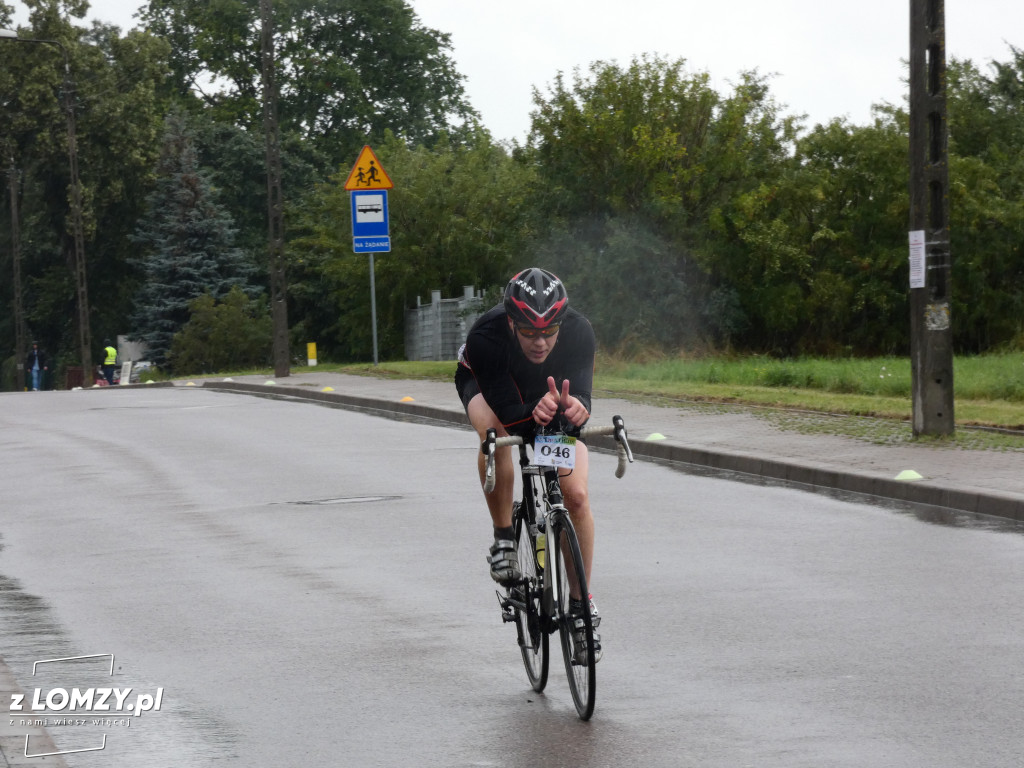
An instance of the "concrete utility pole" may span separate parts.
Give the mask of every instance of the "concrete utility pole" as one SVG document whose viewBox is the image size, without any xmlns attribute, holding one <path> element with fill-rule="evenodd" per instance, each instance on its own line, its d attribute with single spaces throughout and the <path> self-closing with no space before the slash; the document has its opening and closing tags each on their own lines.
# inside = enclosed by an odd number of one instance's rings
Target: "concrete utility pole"
<svg viewBox="0 0 1024 768">
<path fill-rule="evenodd" d="M 910 0 L 910 278 L 913 435 L 946 436 L 954 433 L 953 358 L 950 308 L 951 264 L 949 221 L 944 0 Z"/>
<path fill-rule="evenodd" d="M 272 0 L 260 0 L 261 23 L 262 99 L 266 155 L 268 196 L 268 247 L 273 333 L 273 353 L 275 377 L 286 377 L 290 375 L 290 359 L 287 314 L 287 287 L 283 249 L 283 206 L 281 184 L 281 165 L 277 116 L 277 99 L 275 75 Z"/>
</svg>

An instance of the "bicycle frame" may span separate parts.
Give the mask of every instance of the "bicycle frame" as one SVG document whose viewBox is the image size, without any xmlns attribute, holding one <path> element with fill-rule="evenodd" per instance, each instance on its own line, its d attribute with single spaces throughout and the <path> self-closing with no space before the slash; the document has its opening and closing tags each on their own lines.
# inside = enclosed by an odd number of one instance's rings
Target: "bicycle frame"
<svg viewBox="0 0 1024 768">
<path fill-rule="evenodd" d="M 520 457 L 520 470 L 523 486 L 522 501 L 527 506 L 526 519 L 531 528 L 531 540 L 535 540 L 538 533 L 553 530 L 552 521 L 558 516 L 564 515 L 571 525 L 569 514 L 562 495 L 557 468 L 536 465 L 532 463 L 525 444 L 518 445 Z M 560 586 L 557 579 L 551 578 L 552 568 L 544 568 L 539 575 L 541 590 L 541 601 L 543 628 L 548 633 L 555 631 L 560 616 L 554 615 L 553 606 L 561 605 Z"/>
<path fill-rule="evenodd" d="M 506 594 L 497 591 L 503 622 L 516 622 L 520 648 L 529 679 L 535 691 L 541 692 L 546 685 L 549 660 L 549 635 L 559 631 L 566 671 L 577 712 L 585 721 L 593 714 L 596 680 L 593 644 L 595 637 L 588 609 L 581 617 L 570 608 L 573 594 L 585 605 L 588 598 L 588 575 L 585 571 L 578 539 L 560 487 L 560 467 L 535 464 L 535 458 L 523 438 L 518 436 L 497 438 L 495 430 L 490 429 L 480 449 L 486 457 L 484 491 L 489 494 L 495 486 L 495 455 L 498 448 L 515 445 L 519 448 L 519 469 L 522 481 L 522 497 L 512 517 L 523 576 L 514 584 L 506 585 Z M 583 438 L 614 434 L 619 460 L 616 477 L 622 477 L 627 463 L 633 461 L 622 418 L 615 416 L 611 427 L 584 427 L 579 434 Z M 545 562 L 539 562 L 536 546 L 541 530 L 546 535 Z M 569 465 L 570 454 L 558 457 Z M 540 447 L 547 452 L 549 442 Z M 542 429 L 539 434 L 552 434 Z"/>
</svg>

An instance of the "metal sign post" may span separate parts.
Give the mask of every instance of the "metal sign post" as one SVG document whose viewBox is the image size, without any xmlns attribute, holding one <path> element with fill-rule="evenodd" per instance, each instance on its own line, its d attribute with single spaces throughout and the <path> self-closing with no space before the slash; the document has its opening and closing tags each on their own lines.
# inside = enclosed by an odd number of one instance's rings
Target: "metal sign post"
<svg viewBox="0 0 1024 768">
<path fill-rule="evenodd" d="M 374 252 L 391 252 L 389 225 L 388 192 L 394 185 L 370 147 L 364 146 L 346 181 L 345 189 L 350 191 L 350 197 L 354 253 L 369 253 L 373 354 L 374 366 L 378 365 L 378 347 L 375 291 Z"/>
<path fill-rule="evenodd" d="M 375 289 L 374 262 L 373 252 L 369 252 L 369 268 L 371 301 L 372 331 L 373 355 L 374 366 L 378 366 L 378 350 L 377 329 L 376 312 Z"/>
<path fill-rule="evenodd" d="M 379 364 L 375 291 L 374 252 L 390 252 L 389 220 L 387 199 L 388 193 L 386 189 L 378 191 L 350 191 L 353 232 L 353 250 L 357 253 L 368 253 L 371 297 L 371 312 L 373 351 L 373 361 L 375 366 Z"/>
</svg>

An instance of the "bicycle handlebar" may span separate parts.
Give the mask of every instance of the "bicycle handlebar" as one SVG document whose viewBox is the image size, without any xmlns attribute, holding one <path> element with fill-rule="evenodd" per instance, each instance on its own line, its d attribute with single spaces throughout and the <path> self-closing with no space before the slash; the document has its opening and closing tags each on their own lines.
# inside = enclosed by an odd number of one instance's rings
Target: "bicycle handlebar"
<svg viewBox="0 0 1024 768">
<path fill-rule="evenodd" d="M 621 416 L 615 415 L 610 426 L 586 426 L 580 429 L 580 438 L 585 440 L 592 437 L 612 435 L 616 441 L 617 445 L 618 464 L 615 473 L 616 478 L 621 478 L 624 474 L 628 463 L 632 463 L 634 459 L 628 443 L 626 430 Z M 481 446 L 481 451 L 487 458 L 484 488 L 485 493 L 491 493 L 495 485 L 494 467 L 495 461 L 495 453 L 498 448 L 523 444 L 524 440 L 522 436 L 512 436 L 497 438 L 495 429 L 489 429 L 487 433 L 487 437 Z"/>
<path fill-rule="evenodd" d="M 617 443 L 618 464 L 615 473 L 616 478 L 620 478 L 625 474 L 627 463 L 632 463 L 634 459 L 628 443 L 627 435 L 622 416 L 615 415 L 611 426 L 586 426 L 582 428 L 580 436 L 585 440 L 590 437 L 606 435 L 612 435 Z"/>
</svg>

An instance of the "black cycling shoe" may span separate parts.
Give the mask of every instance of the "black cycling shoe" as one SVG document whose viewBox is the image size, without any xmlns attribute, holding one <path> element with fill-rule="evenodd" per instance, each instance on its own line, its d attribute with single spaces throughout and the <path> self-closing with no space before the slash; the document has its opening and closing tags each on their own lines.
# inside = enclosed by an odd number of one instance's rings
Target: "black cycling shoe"
<svg viewBox="0 0 1024 768">
<path fill-rule="evenodd" d="M 521 577 L 516 545 L 514 541 L 504 539 L 500 539 L 495 541 L 490 548 L 487 560 L 491 566 L 490 571 L 492 579 L 499 584 L 506 587 L 514 585 Z"/>
<path fill-rule="evenodd" d="M 584 601 L 570 598 L 570 614 L 573 618 L 573 636 L 574 660 L 576 664 L 585 665 L 588 660 L 588 651 L 585 634 L 585 625 L 582 616 L 584 609 Z M 594 660 L 595 664 L 600 661 L 603 655 L 600 635 L 596 630 L 600 626 L 601 620 L 598 610 L 591 597 L 588 596 L 587 605 L 589 609 L 593 628 Z"/>
</svg>

